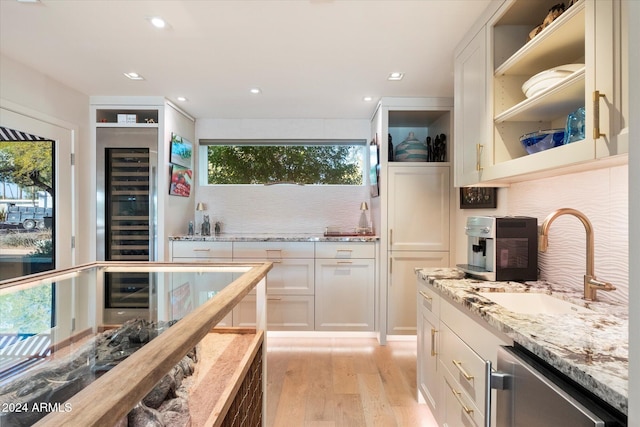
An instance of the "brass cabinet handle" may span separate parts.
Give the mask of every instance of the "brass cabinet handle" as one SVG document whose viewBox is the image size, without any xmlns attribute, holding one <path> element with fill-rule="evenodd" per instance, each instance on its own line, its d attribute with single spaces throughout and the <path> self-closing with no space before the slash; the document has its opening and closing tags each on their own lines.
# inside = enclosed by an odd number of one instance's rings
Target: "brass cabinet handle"
<svg viewBox="0 0 640 427">
<path fill-rule="evenodd" d="M 436 350 L 435 349 L 435 335 L 437 332 L 438 331 L 434 328 L 431 328 L 431 356 L 436 356 L 437 354 Z"/>
<path fill-rule="evenodd" d="M 425 299 L 431 302 L 432 302 L 433 298 L 431 297 L 423 291 L 419 291 L 419 294 Z"/>
<path fill-rule="evenodd" d="M 354 263 L 351 261 L 338 261 L 337 264 L 340 265 L 345 265 L 343 264 L 349 265 Z"/>
<path fill-rule="evenodd" d="M 353 250 L 351 249 L 339 249 L 341 248 L 337 249 L 337 252 L 353 252 Z"/>
<path fill-rule="evenodd" d="M 393 230 L 391 229 L 389 229 L 389 245 L 390 247 L 393 243 Z"/>
<path fill-rule="evenodd" d="M 471 414 L 475 411 L 471 408 L 467 407 L 463 401 L 461 396 L 461 392 L 456 391 L 447 381 L 447 384 L 454 395 L 456 399 L 463 409 L 466 414 Z"/>
<path fill-rule="evenodd" d="M 593 92 L 593 120 L 594 124 L 593 133 L 593 138 L 596 139 L 606 136 L 606 134 L 600 132 L 600 98 L 604 98 L 606 96 L 597 90 Z"/>
<path fill-rule="evenodd" d="M 268 296 L 267 301 L 281 301 L 282 299 L 283 298 L 273 297 L 269 297 Z"/>
<path fill-rule="evenodd" d="M 210 252 L 210 249 L 208 248 L 204 249 L 193 249 L 194 252 Z"/>
<path fill-rule="evenodd" d="M 482 171 L 483 169 L 481 165 L 481 153 L 484 147 L 484 145 L 482 144 L 476 144 L 476 171 Z"/>
<path fill-rule="evenodd" d="M 465 378 L 465 379 L 469 381 L 473 379 L 475 377 L 466 372 L 466 371 L 462 366 L 462 361 L 452 360 L 453 363 L 460 372 Z"/>
</svg>

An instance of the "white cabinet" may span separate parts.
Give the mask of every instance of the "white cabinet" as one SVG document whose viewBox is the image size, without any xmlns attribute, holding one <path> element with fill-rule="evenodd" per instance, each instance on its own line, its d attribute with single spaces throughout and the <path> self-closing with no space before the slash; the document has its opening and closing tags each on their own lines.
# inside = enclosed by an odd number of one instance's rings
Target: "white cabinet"
<svg viewBox="0 0 640 427">
<path fill-rule="evenodd" d="M 488 380 L 487 373 L 487 365 L 495 366 L 497 362 L 497 350 L 500 346 L 513 344 L 512 340 L 505 335 L 493 330 L 475 319 L 458 307 L 446 297 L 442 296 L 440 302 L 440 329 L 438 359 L 438 375 L 441 401 L 439 403 L 440 410 L 438 418 L 441 425 L 469 425 L 481 427 L 485 425 L 485 408 L 488 397 L 486 393 Z M 495 391 L 491 391 L 491 411 L 495 415 Z M 495 416 L 491 416 L 491 426 L 495 426 Z"/>
<path fill-rule="evenodd" d="M 317 242 L 316 246 L 315 279 L 316 288 L 315 301 L 315 330 L 352 331 L 373 331 L 375 327 L 375 244 L 364 242 L 338 243 L 329 242 Z"/>
<path fill-rule="evenodd" d="M 314 330 L 314 296 L 315 290 L 314 267 L 314 257 L 315 251 L 313 242 L 233 242 L 233 261 L 258 262 L 271 261 L 274 265 L 267 277 L 267 330 Z M 234 325 L 248 327 L 255 325 L 255 300 L 249 295 L 234 311 Z"/>
<path fill-rule="evenodd" d="M 232 242 L 189 241 L 183 241 L 173 240 L 170 244 L 170 254 L 172 262 L 227 262 L 232 260 L 233 253 L 232 248 Z"/>
<path fill-rule="evenodd" d="M 481 29 L 455 58 L 454 67 L 454 91 L 455 119 L 454 123 L 455 143 L 455 186 L 459 187 L 478 183 L 481 179 L 482 172 L 491 158 L 492 145 L 488 134 L 487 109 L 487 33 L 485 25 Z"/>
<path fill-rule="evenodd" d="M 394 164 L 388 168 L 389 189 L 388 202 L 388 224 L 389 242 L 388 249 L 392 251 L 449 251 L 449 225 L 450 217 L 449 194 L 450 190 L 449 166 L 422 165 L 412 166 L 400 166 Z"/>
<path fill-rule="evenodd" d="M 440 332 L 439 310 L 440 296 L 432 286 L 419 280 L 418 285 L 417 299 L 418 320 L 417 343 L 418 350 L 417 355 L 417 374 L 418 400 L 427 404 L 436 418 L 439 412 L 438 381 L 438 360 L 437 356 L 439 351 L 438 339 Z"/>
<path fill-rule="evenodd" d="M 626 63 L 627 36 L 625 14 L 626 2 L 610 1 L 579 0 L 531 40 L 527 42 L 528 33 L 543 21 L 550 7 L 558 2 L 551 0 L 509 0 L 504 2 L 486 24 L 488 35 L 489 71 L 486 82 L 490 108 L 485 120 L 492 133 L 486 146 L 478 151 L 482 173 L 478 175 L 479 181 L 487 183 L 504 183 L 561 173 L 559 172 L 606 166 L 627 161 L 628 143 L 628 102 L 627 91 L 628 75 Z M 473 117 L 467 125 L 468 115 L 475 102 L 469 97 L 479 95 L 477 88 L 467 84 L 474 77 L 468 75 L 467 65 L 473 64 L 474 41 L 456 60 L 456 104 L 457 111 L 461 114 L 456 120 L 465 119 L 457 128 L 463 145 L 457 159 L 456 183 L 460 185 L 473 184 L 472 163 L 473 143 L 465 139 L 466 126 L 474 130 Z M 580 107 L 584 107 L 586 114 L 585 139 L 528 156 L 520 142 L 521 135 L 539 130 L 565 127 L 567 115 Z M 525 96 L 521 88 L 524 82 L 540 72 L 569 63 L 584 63 L 585 67 L 578 70 L 561 81 L 529 98 Z M 606 157 L 609 162 L 593 162 Z"/>
<path fill-rule="evenodd" d="M 441 251 L 395 251 L 389 253 L 388 258 L 389 282 L 387 292 L 389 303 L 387 313 L 388 328 L 387 333 L 391 335 L 414 335 L 417 330 L 415 269 L 422 268 L 445 267 L 449 265 L 449 252 Z"/>
<path fill-rule="evenodd" d="M 406 166 L 393 165 L 388 168 L 389 189 L 387 210 L 388 214 L 388 243 L 387 248 L 388 270 L 387 299 L 387 334 L 416 334 L 415 275 L 416 268 L 449 266 L 450 232 L 450 166 L 437 166 L 433 164 Z"/>
<path fill-rule="evenodd" d="M 187 241 L 172 240 L 170 243 L 170 259 L 174 262 L 228 262 L 232 261 L 232 242 Z M 202 288 L 196 295 L 200 303 L 214 295 L 209 291 L 203 291 L 209 286 L 216 286 L 216 284 L 203 283 L 201 284 L 196 284 L 197 289 Z M 222 327 L 228 327 L 233 326 L 233 314 L 231 312 L 216 325 Z M 231 275 L 231 273 L 220 274 L 220 284 L 228 284 L 231 280 L 224 275 Z M 255 319 L 255 303 L 251 308 Z"/>
</svg>

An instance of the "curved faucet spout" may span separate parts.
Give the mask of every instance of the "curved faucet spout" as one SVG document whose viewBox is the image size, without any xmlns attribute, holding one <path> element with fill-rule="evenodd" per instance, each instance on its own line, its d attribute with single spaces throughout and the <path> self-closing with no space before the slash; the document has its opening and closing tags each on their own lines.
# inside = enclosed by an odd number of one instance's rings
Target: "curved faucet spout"
<svg viewBox="0 0 640 427">
<path fill-rule="evenodd" d="M 563 208 L 555 211 L 548 215 L 543 222 L 540 228 L 539 247 L 539 252 L 546 252 L 548 245 L 548 235 L 550 226 L 553 221 L 560 216 L 568 214 L 574 216 L 580 220 L 585 227 L 586 235 L 586 273 L 584 277 L 584 299 L 593 301 L 596 300 L 596 291 L 599 289 L 608 291 L 617 289 L 612 284 L 596 280 L 594 272 L 594 234 L 592 225 L 589 219 L 581 212 L 575 209 L 569 208 Z"/>
</svg>

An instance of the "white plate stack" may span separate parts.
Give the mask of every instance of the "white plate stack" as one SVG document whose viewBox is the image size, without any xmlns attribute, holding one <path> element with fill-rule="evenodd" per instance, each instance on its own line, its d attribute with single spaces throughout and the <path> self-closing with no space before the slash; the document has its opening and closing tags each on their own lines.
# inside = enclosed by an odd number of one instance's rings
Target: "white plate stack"
<svg viewBox="0 0 640 427">
<path fill-rule="evenodd" d="M 523 92 L 527 98 L 530 98 L 559 82 L 563 80 L 575 72 L 583 68 L 585 64 L 566 64 L 543 71 L 535 75 L 525 82 L 522 87 Z"/>
</svg>

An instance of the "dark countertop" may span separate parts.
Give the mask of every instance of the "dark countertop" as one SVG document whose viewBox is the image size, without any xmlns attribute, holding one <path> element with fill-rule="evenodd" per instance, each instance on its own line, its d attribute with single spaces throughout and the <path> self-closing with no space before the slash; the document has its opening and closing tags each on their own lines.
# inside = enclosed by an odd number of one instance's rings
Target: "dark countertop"
<svg viewBox="0 0 640 427">
<path fill-rule="evenodd" d="M 605 302 L 589 302 L 582 299 L 582 293 L 560 285 L 543 282 L 493 282 L 462 278 L 459 269 L 417 269 L 418 279 L 430 283 L 452 302 L 476 317 L 479 322 L 487 322 L 490 326 L 506 335 L 623 413 L 628 413 L 628 306 L 618 305 Z M 512 312 L 480 295 L 476 292 L 506 292 L 546 293 L 590 309 L 589 313 L 555 314 L 521 314 Z"/>
</svg>

